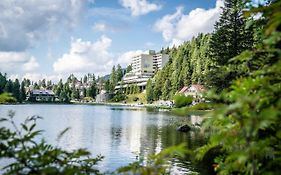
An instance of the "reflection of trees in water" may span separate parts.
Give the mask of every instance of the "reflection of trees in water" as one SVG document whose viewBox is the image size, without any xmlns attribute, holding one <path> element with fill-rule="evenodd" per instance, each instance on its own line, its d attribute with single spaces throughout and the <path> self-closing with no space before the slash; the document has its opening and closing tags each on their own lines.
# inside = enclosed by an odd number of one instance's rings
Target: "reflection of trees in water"
<svg viewBox="0 0 281 175">
<path fill-rule="evenodd" d="M 122 128 L 120 127 L 111 127 L 111 144 L 112 146 L 116 146 L 120 145 L 122 136 Z"/>
<path fill-rule="evenodd" d="M 118 147 L 120 145 L 122 137 L 122 116 L 124 115 L 120 114 L 116 115 L 117 112 L 122 113 L 122 111 L 112 111 L 111 116 L 111 120 L 112 126 L 110 127 L 111 145 L 113 147 Z"/>
<path fill-rule="evenodd" d="M 171 146 L 178 145 L 182 143 L 186 143 L 188 149 L 193 150 L 194 150 L 200 146 L 202 146 L 205 141 L 203 132 L 197 131 L 192 131 L 185 133 L 180 132 L 176 131 L 178 125 L 166 123 L 164 122 L 163 121 L 161 125 L 153 124 L 147 124 L 145 128 L 142 128 L 146 130 L 141 132 L 143 133 L 143 134 L 141 138 L 141 145 L 140 151 L 141 149 L 140 156 L 145 159 L 150 154 L 154 154 L 159 153 L 159 151 Z M 175 167 L 176 169 L 180 169 L 181 171 L 188 170 L 195 171 L 194 165 L 191 162 L 193 158 L 192 157 L 188 157 L 184 160 L 180 159 L 177 158 L 173 159 L 172 164 L 176 166 Z M 158 123 L 158 120 L 164 120 L 160 118 L 154 118 L 154 122 Z M 185 121 L 188 119 L 184 119 Z"/>
<path fill-rule="evenodd" d="M 139 156 L 146 160 L 148 155 L 153 154 L 157 154 L 162 150 L 168 147 L 181 144 L 181 143 L 186 142 L 187 148 L 193 150 L 200 146 L 204 143 L 204 136 L 202 133 L 193 131 L 186 133 L 179 132 L 176 130 L 178 126 L 187 123 L 191 123 L 191 118 L 187 117 L 182 117 L 182 118 L 171 116 L 166 116 L 160 113 L 149 113 L 137 111 L 130 111 L 130 117 L 122 117 L 126 115 L 121 114 L 129 112 L 127 110 L 112 110 L 112 115 L 110 116 L 111 124 L 110 132 L 111 142 L 111 147 L 119 147 L 125 141 L 130 152 Z M 181 172 L 188 171 L 194 171 L 194 164 L 191 163 L 192 157 L 188 157 L 184 160 L 176 158 L 171 162 L 177 170 L 180 168 Z"/>
</svg>

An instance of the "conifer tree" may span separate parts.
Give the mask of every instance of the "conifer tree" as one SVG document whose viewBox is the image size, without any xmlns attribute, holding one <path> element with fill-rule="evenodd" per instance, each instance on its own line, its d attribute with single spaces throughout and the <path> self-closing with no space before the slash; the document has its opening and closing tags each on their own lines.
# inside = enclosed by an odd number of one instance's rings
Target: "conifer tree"
<svg viewBox="0 0 281 175">
<path fill-rule="evenodd" d="M 146 90 L 146 99 L 148 103 L 151 103 L 154 99 L 153 95 L 154 97 L 153 90 L 153 85 L 151 79 L 149 79 L 147 83 Z"/>
<path fill-rule="evenodd" d="M 25 85 L 24 81 L 21 82 L 20 91 L 20 102 L 24 101 L 26 98 Z"/>
<path fill-rule="evenodd" d="M 18 79 L 15 79 L 15 82 L 13 84 L 13 92 L 12 92 L 14 97 L 17 99 L 18 102 L 20 99 L 20 84 Z"/>
<path fill-rule="evenodd" d="M 123 71 L 121 65 L 120 67 L 120 63 L 119 65 L 118 63 L 116 72 L 117 82 L 120 81 L 121 81 L 121 80 L 123 76 Z"/>
<path fill-rule="evenodd" d="M 168 78 L 165 82 L 163 87 L 162 90 L 163 94 L 162 92 L 162 99 L 167 100 L 169 99 L 170 90 L 171 84 L 170 80 Z"/>
<path fill-rule="evenodd" d="M 230 59 L 238 55 L 243 51 L 251 48 L 253 44 L 253 32 L 251 28 L 246 28 L 246 20 L 243 15 L 242 11 L 244 7 L 244 1 L 240 0 L 225 0 L 224 7 L 221 9 L 223 10 L 219 20 L 215 25 L 215 31 L 212 36 L 210 43 L 210 48 L 211 58 L 216 61 L 218 65 L 226 65 Z"/>
<path fill-rule="evenodd" d="M 9 79 L 5 85 L 4 90 L 4 91 L 9 93 L 13 93 L 13 84 L 12 80 Z"/>
<path fill-rule="evenodd" d="M 237 70 L 239 66 L 229 62 L 231 59 L 246 50 L 252 48 L 254 42 L 253 39 L 254 34 L 252 28 L 246 28 L 246 23 L 247 19 L 243 15 L 242 11 L 245 6 L 245 1 L 239 0 L 225 0 L 223 11 L 219 20 L 215 25 L 215 31 L 211 37 L 210 46 L 210 57 L 214 62 L 213 66 L 210 69 L 209 74 L 212 75 L 205 79 L 208 86 L 215 88 L 219 91 L 229 87 L 232 81 L 241 74 Z"/>
<path fill-rule="evenodd" d="M 5 86 L 7 82 L 6 76 L 4 73 L 4 76 L 1 72 L 0 75 L 0 95 L 4 90 Z"/>
<path fill-rule="evenodd" d="M 110 87 L 109 91 L 113 92 L 115 87 L 117 84 L 117 74 L 115 66 L 113 66 L 112 71 L 110 77 Z"/>
</svg>

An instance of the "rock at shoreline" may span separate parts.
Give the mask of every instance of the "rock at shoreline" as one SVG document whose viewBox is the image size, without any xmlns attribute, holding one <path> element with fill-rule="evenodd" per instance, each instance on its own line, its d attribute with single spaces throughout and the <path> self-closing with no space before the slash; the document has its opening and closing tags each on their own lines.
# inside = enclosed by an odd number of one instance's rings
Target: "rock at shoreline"
<svg viewBox="0 0 281 175">
<path fill-rule="evenodd" d="M 191 127 L 190 126 L 186 124 L 186 125 L 181 126 L 177 128 L 177 131 L 183 132 L 187 132 L 191 130 Z"/>
</svg>

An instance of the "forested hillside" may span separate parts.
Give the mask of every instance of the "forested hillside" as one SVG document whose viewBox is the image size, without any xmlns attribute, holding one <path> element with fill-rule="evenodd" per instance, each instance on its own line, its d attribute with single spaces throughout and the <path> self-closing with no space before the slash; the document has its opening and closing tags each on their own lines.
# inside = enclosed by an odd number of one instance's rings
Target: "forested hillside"
<svg viewBox="0 0 281 175">
<path fill-rule="evenodd" d="M 229 87 L 232 81 L 238 77 L 247 74 L 247 70 L 241 68 L 242 65 L 238 62 L 232 61 L 232 58 L 240 54 L 244 51 L 251 48 L 260 41 L 260 32 L 264 22 L 262 19 L 256 20 L 251 16 L 246 18 L 243 14 L 243 9 L 245 6 L 241 1 L 226 1 L 219 21 L 216 22 L 214 32 L 210 34 L 200 34 L 191 40 L 184 43 L 181 46 L 170 49 L 168 48 L 161 51 L 170 54 L 170 59 L 168 63 L 162 70 L 158 71 L 152 80 L 148 82 L 147 89 L 147 95 L 148 101 L 163 99 L 166 100 L 172 98 L 176 92 L 184 86 L 187 86 L 191 84 L 200 84 L 205 86 L 209 89 L 214 89 L 218 92 Z"/>
<path fill-rule="evenodd" d="M 151 100 L 168 99 L 172 97 L 175 93 L 177 91 L 184 86 L 190 85 L 192 83 L 204 84 L 205 80 L 208 75 L 209 68 L 212 64 L 212 62 L 208 55 L 208 52 L 211 35 L 207 34 L 207 35 L 200 34 L 198 37 L 194 38 L 190 41 L 186 42 L 177 48 L 172 48 L 171 50 L 168 48 L 162 51 L 170 55 L 170 59 L 163 69 L 158 71 L 152 80 L 148 82 L 147 89 L 147 94 L 151 94 L 152 96 Z"/>
</svg>

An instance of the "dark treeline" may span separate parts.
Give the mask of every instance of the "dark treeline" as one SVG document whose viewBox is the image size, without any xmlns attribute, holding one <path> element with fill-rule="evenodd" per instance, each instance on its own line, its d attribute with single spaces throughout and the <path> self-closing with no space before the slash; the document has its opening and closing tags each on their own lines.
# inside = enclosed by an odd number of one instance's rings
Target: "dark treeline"
<svg viewBox="0 0 281 175">
<path fill-rule="evenodd" d="M 63 102 L 67 103 L 71 100 L 80 100 L 86 97 L 90 97 L 86 100 L 90 100 L 94 99 L 101 89 L 100 85 L 105 81 L 103 77 L 99 77 L 96 79 L 94 74 L 86 74 L 83 78 L 79 79 L 72 74 L 71 74 L 64 83 L 61 78 L 58 83 L 54 83 L 50 80 L 43 79 L 36 82 L 30 80 L 25 78 L 21 81 L 18 79 L 12 80 L 7 78 L 7 75 L 0 73 L 0 94 L 5 93 L 9 93 L 15 98 L 17 102 L 22 102 L 26 100 L 29 92 L 33 90 L 52 90 L 57 98 L 59 102 Z"/>
<path fill-rule="evenodd" d="M 12 94 L 15 99 L 19 102 L 21 102 L 25 100 L 26 98 L 26 93 L 25 88 L 29 83 L 30 85 L 30 80 L 25 79 L 20 83 L 21 82 L 17 79 L 16 78 L 13 82 L 11 79 L 7 79 L 7 75 L 0 72 L 0 94 L 4 93 L 8 93 Z"/>
<path fill-rule="evenodd" d="M 60 102 L 68 102 L 72 99 L 73 100 L 77 100 L 85 98 L 85 97 L 89 97 L 89 99 L 94 99 L 96 96 L 98 92 L 99 94 L 100 89 L 98 86 L 98 82 L 103 81 L 99 76 L 96 80 L 96 78 L 94 74 L 90 74 L 84 75 L 84 77 L 79 80 L 79 79 L 72 74 L 67 78 L 67 79 L 65 83 L 63 83 L 62 79 L 56 84 L 53 85 L 52 90 L 54 91 Z"/>
</svg>

